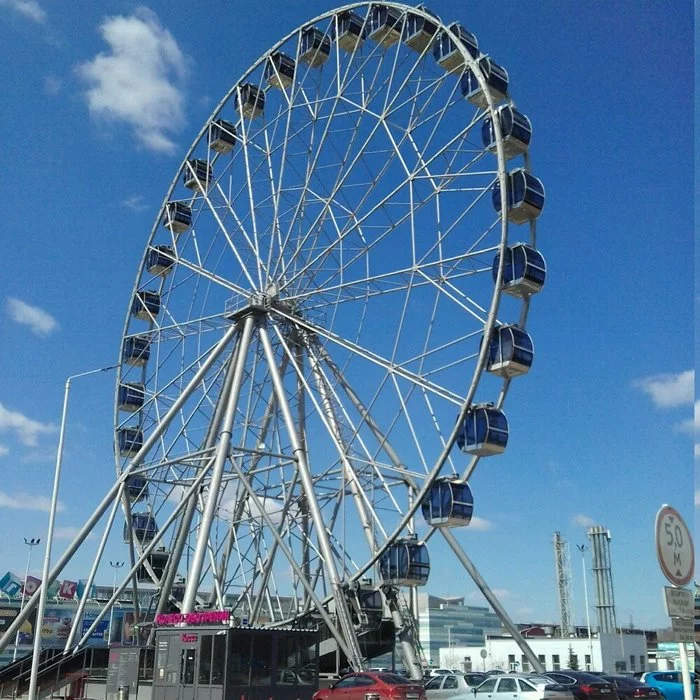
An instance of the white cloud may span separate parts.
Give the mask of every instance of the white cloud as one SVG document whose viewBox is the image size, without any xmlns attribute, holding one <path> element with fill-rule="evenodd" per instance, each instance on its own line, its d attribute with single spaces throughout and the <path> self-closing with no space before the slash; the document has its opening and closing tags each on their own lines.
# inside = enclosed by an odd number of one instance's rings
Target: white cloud
<svg viewBox="0 0 700 700">
<path fill-rule="evenodd" d="M 170 32 L 161 25 L 156 14 L 147 8 L 139 7 L 133 15 L 106 17 L 99 29 L 110 50 L 98 54 L 95 58 L 78 66 L 78 73 L 89 85 L 86 96 L 90 113 L 96 117 L 128 124 L 139 142 L 149 150 L 171 153 L 175 147 L 170 135 L 179 131 L 185 123 L 183 85 L 187 72 L 187 61 Z"/>
<path fill-rule="evenodd" d="M 0 444 L 0 457 L 5 456 L 10 453 L 9 452 L 9 448 L 4 445 Z"/>
<path fill-rule="evenodd" d="M 22 325 L 28 326 L 35 335 L 42 337 L 46 337 L 58 329 L 59 325 L 55 318 L 45 311 L 16 298 L 8 297 L 6 306 L 9 314 L 12 320 Z"/>
<path fill-rule="evenodd" d="M 54 528 L 54 534 L 53 532 L 54 539 L 58 539 L 71 540 L 75 538 L 81 530 L 74 526 L 60 526 Z M 95 535 L 91 532 L 86 539 L 94 539 Z"/>
<path fill-rule="evenodd" d="M 635 380 L 632 385 L 649 395 L 655 405 L 660 408 L 669 408 L 693 403 L 694 396 L 694 369 L 675 374 L 661 374 Z"/>
<path fill-rule="evenodd" d="M 0 7 L 6 7 L 23 15 L 27 18 L 38 23 L 42 23 L 46 20 L 47 16 L 45 11 L 36 0 L 0 0 Z"/>
<path fill-rule="evenodd" d="M 473 530 L 480 531 L 485 531 L 493 529 L 494 525 L 491 521 L 477 516 L 473 516 L 470 522 L 468 527 Z"/>
<path fill-rule="evenodd" d="M 49 512 L 50 508 L 50 498 L 35 495 L 24 492 L 20 492 L 13 495 L 0 491 L 0 507 L 18 510 L 24 510 Z M 64 511 L 64 505 L 59 501 L 57 504 L 57 512 Z"/>
<path fill-rule="evenodd" d="M 122 201 L 123 206 L 136 212 L 140 212 L 146 210 L 148 207 L 144 200 L 144 195 L 134 195 Z"/>
<path fill-rule="evenodd" d="M 55 427 L 51 424 L 45 424 L 29 418 L 23 414 L 17 411 L 12 411 L 6 408 L 0 403 L 0 433 L 7 432 L 13 432 L 23 445 L 30 447 L 36 447 L 38 442 L 38 437 L 43 434 L 49 434 L 55 432 Z"/>
<path fill-rule="evenodd" d="M 49 75 L 44 77 L 44 93 L 52 96 L 56 95 L 60 92 L 62 87 L 62 83 L 61 79 L 55 76 Z"/>
<path fill-rule="evenodd" d="M 584 527 L 590 527 L 598 524 L 596 520 L 584 514 L 575 514 L 571 519 L 572 524 Z"/>
</svg>

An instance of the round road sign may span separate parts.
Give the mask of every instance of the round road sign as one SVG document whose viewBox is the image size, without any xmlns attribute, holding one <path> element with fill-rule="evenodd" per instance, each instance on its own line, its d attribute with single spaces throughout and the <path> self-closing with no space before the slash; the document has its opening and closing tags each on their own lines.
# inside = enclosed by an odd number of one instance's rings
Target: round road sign
<svg viewBox="0 0 700 700">
<path fill-rule="evenodd" d="M 482 648 L 480 651 L 480 655 L 482 659 L 485 659 L 488 655 L 487 650 Z"/>
<path fill-rule="evenodd" d="M 693 577 L 694 571 L 694 548 L 691 534 L 683 519 L 677 511 L 668 505 L 664 505 L 658 512 L 656 518 L 656 548 L 658 560 L 662 571 L 666 578 L 673 584 L 681 587 L 687 585 Z"/>
</svg>

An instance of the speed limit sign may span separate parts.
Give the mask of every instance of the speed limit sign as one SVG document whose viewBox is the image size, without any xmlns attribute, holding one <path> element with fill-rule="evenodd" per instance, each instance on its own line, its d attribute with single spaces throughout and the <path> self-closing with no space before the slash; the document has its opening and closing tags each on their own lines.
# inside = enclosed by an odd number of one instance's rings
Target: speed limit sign
<svg viewBox="0 0 700 700">
<path fill-rule="evenodd" d="M 683 519 L 675 509 L 665 504 L 658 512 L 656 518 L 656 548 L 658 560 L 662 571 L 666 578 L 673 584 L 680 587 L 687 585 L 693 577 L 694 571 L 694 548 L 691 534 Z"/>
</svg>

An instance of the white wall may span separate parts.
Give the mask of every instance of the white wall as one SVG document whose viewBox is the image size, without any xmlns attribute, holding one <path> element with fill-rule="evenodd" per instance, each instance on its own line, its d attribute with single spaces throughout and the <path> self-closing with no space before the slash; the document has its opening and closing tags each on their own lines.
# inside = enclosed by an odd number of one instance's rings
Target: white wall
<svg viewBox="0 0 700 700">
<path fill-rule="evenodd" d="M 626 663 L 626 670 L 630 671 L 630 655 L 635 655 L 635 670 L 640 670 L 640 656 L 644 656 L 645 668 L 649 668 L 645 635 L 623 635 L 622 645 L 620 635 L 606 635 L 602 634 L 591 640 L 578 638 L 528 638 L 527 642 L 535 655 L 545 655 L 545 670 L 554 670 L 554 656 L 559 655 L 559 668 L 568 668 L 570 648 L 578 657 L 579 670 L 584 670 L 585 655 L 592 655 L 591 670 L 614 672 L 616 662 L 624 659 Z M 522 662 L 523 652 L 512 638 L 491 638 L 487 636 L 485 646 L 441 648 L 439 665 L 443 667 L 462 668 L 466 657 L 470 657 L 473 670 L 478 671 L 498 668 L 510 671 L 508 655 L 513 655 L 518 663 L 517 670 L 523 671 Z M 483 648 L 488 656 L 482 660 L 480 653 Z"/>
</svg>

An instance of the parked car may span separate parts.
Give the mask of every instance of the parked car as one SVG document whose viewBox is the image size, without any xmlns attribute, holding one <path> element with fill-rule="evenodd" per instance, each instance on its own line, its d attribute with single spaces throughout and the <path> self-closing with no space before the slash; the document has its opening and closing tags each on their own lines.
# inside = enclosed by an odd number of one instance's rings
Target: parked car
<svg viewBox="0 0 700 700">
<path fill-rule="evenodd" d="M 446 668 L 432 668 L 428 670 L 431 677 L 442 675 L 446 675 L 451 673 L 451 670 Z"/>
<path fill-rule="evenodd" d="M 628 675 L 603 675 L 602 678 L 612 683 L 616 686 L 620 700 L 634 700 L 640 698 L 656 700 L 660 700 L 664 697 L 659 689 Z"/>
<path fill-rule="evenodd" d="M 424 689 L 420 682 L 412 681 L 398 674 L 381 672 L 363 672 L 348 674 L 325 689 L 318 690 L 313 696 L 313 700 L 366 700 L 367 696 L 374 695 L 383 700 L 426 700 Z"/>
<path fill-rule="evenodd" d="M 666 700 L 683 700 L 683 688 L 681 672 L 677 670 L 669 670 L 667 671 L 656 671 L 644 673 L 641 677 L 641 681 L 660 690 Z M 696 674 L 690 672 L 691 684 L 695 684 Z"/>
<path fill-rule="evenodd" d="M 548 672 L 544 673 L 543 675 L 564 686 L 572 693 L 577 700 L 618 700 L 618 695 L 617 690 L 614 684 L 598 676 L 584 672 L 565 670 L 566 671 Z"/>
<path fill-rule="evenodd" d="M 567 688 L 542 675 L 509 673 L 491 676 L 472 690 L 471 700 L 511 700 L 515 698 L 519 700 L 574 700 L 572 693 Z M 450 700 L 468 700 L 469 695 L 455 697 Z"/>
<path fill-rule="evenodd" d="M 464 695 L 488 678 L 484 673 L 473 673 L 469 672 L 464 674 L 446 674 L 433 677 L 426 682 L 425 687 L 425 693 L 428 700 L 443 700 L 458 695 Z"/>
</svg>

